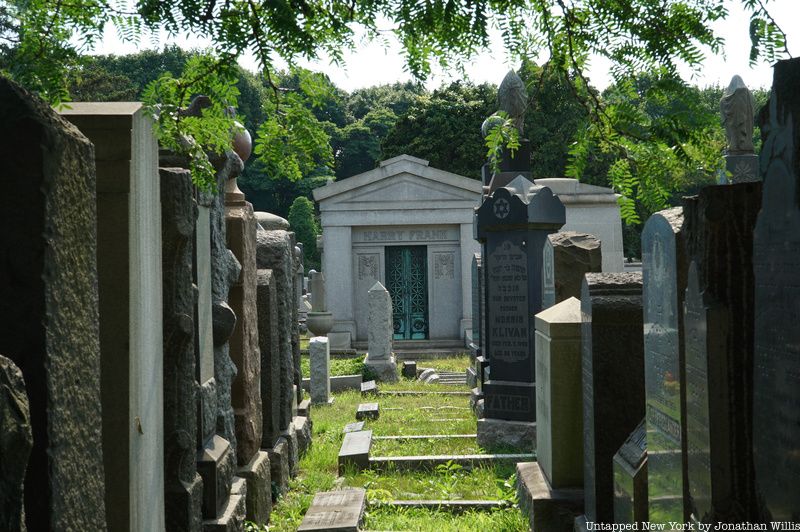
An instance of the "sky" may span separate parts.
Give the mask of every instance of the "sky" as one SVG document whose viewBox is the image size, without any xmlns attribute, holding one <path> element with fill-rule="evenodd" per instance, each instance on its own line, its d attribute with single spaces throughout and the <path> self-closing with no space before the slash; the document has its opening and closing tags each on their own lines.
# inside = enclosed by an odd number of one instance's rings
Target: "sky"
<svg viewBox="0 0 800 532">
<path fill-rule="evenodd" d="M 713 28 L 725 41 L 723 55 L 712 55 L 709 50 L 701 72 L 693 72 L 688 68 L 682 68 L 683 78 L 700 87 L 713 86 L 727 86 L 732 76 L 739 74 L 750 88 L 768 88 L 772 81 L 772 70 L 769 64 L 761 63 L 752 68 L 749 64 L 749 17 L 738 0 L 728 0 L 729 17 L 714 24 Z M 397 41 L 390 38 L 387 48 L 383 43 L 366 41 L 357 34 L 355 50 L 344 52 L 344 65 L 331 64 L 325 56 L 316 62 L 298 61 L 300 66 L 326 73 L 335 85 L 347 91 L 374 85 L 411 80 L 411 76 L 405 71 L 401 48 Z M 499 83 L 508 70 L 516 66 L 506 56 L 498 31 L 492 31 L 490 49 L 476 56 L 465 65 L 466 78 L 478 83 L 484 82 Z M 772 0 L 765 2 L 769 11 L 778 24 L 787 34 L 788 50 L 796 58 L 800 53 L 800 0 Z M 120 41 L 113 28 L 107 28 L 102 44 L 92 53 L 105 54 L 120 54 L 133 53 L 142 48 L 158 48 L 168 43 L 163 36 L 156 46 L 144 39 L 140 46 Z M 592 84 L 602 90 L 612 81 L 608 71 L 609 64 L 604 58 L 596 57 L 591 60 L 588 74 Z M 433 89 L 445 83 L 464 78 L 459 72 L 450 73 L 434 68 L 433 75 L 425 82 L 426 88 Z M 209 42 L 192 37 L 179 37 L 171 41 L 185 48 L 200 48 L 208 46 Z M 252 71 L 258 68 L 253 56 L 244 56 L 239 61 L 242 66 Z M 535 57 L 536 62 L 541 64 L 547 56 Z"/>
</svg>

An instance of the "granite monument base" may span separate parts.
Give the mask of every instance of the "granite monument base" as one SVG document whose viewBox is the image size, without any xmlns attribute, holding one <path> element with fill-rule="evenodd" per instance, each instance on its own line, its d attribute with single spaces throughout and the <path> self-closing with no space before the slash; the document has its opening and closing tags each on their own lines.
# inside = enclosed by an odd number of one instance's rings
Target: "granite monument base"
<svg viewBox="0 0 800 532">
<path fill-rule="evenodd" d="M 287 442 L 285 438 L 279 437 L 273 447 L 265 450 L 268 452 L 270 463 L 270 471 L 272 490 L 272 500 L 275 501 L 288 490 L 288 483 L 290 475 L 289 458 L 289 451 Z"/>
<path fill-rule="evenodd" d="M 508 447 L 522 451 L 535 451 L 536 443 L 536 422 L 513 421 L 490 418 L 482 418 L 477 420 L 477 442 L 480 447 L 487 449 L 491 449 L 499 447 Z"/>
<path fill-rule="evenodd" d="M 391 355 L 389 359 L 385 359 L 371 360 L 369 352 L 365 358 L 364 363 L 366 367 L 374 376 L 376 381 L 389 382 L 396 382 L 398 381 L 396 360 L 394 355 Z"/>
<path fill-rule="evenodd" d="M 753 154 L 743 154 L 739 155 L 725 155 L 726 170 L 731 173 L 731 183 L 735 184 L 744 182 L 757 181 L 761 181 L 761 176 L 759 168 L 759 159 L 757 155 Z"/>
<path fill-rule="evenodd" d="M 264 451 L 258 451 L 253 456 L 249 463 L 238 468 L 237 475 L 245 480 L 247 485 L 246 496 L 246 514 L 247 520 L 262 524 L 267 523 L 272 509 L 270 463 L 268 453 Z"/>
<path fill-rule="evenodd" d="M 527 514 L 531 529 L 540 532 L 567 532 L 573 529 L 575 518 L 583 511 L 583 490 L 579 488 L 572 488 L 552 489 L 541 468 L 537 462 L 518 463 L 516 468 L 517 480 L 517 491 L 520 508 Z"/>
<path fill-rule="evenodd" d="M 230 496 L 227 500 L 223 510 L 217 517 L 203 521 L 203 532 L 239 532 L 244 529 L 244 525 L 246 510 L 246 482 L 240 478 L 234 478 Z"/>
</svg>

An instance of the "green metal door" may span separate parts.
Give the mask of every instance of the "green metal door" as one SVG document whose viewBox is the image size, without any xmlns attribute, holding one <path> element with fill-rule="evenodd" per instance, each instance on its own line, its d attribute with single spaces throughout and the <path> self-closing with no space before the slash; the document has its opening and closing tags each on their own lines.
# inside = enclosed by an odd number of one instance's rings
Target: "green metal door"
<svg viewBox="0 0 800 532">
<path fill-rule="evenodd" d="M 399 340 L 428 339 L 428 300 L 427 277 L 427 251 L 426 246 L 388 246 L 385 248 L 387 289 L 391 295 L 393 307 L 394 339 Z"/>
</svg>

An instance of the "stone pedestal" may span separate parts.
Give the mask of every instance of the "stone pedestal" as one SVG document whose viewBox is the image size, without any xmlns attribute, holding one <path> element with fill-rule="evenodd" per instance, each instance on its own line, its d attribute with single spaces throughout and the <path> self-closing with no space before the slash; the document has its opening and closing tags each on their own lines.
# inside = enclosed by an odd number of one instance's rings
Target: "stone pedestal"
<svg viewBox="0 0 800 532">
<path fill-rule="evenodd" d="M 268 453 L 264 451 L 258 451 L 253 456 L 250 462 L 238 468 L 237 475 L 245 480 L 247 488 L 246 497 L 246 516 L 247 520 L 263 525 L 269 522 L 269 518 L 272 508 L 272 493 L 270 463 Z"/>
<path fill-rule="evenodd" d="M 583 488 L 583 417 L 581 381 L 581 326 L 580 301 L 572 297 L 543 311 L 536 315 L 537 433 L 537 461 L 550 485 L 555 488 Z"/>
<path fill-rule="evenodd" d="M 4 161 L 3 180 L 5 191 L 0 197 L 0 257 L 0 351 L 22 371 L 29 404 L 33 444 L 28 461 L 13 463 L 24 455 L 24 444 L 14 441 L 13 452 L 0 459 L 13 477 L 13 468 L 28 466 L 25 475 L 25 519 L 28 530 L 106 530 L 104 490 L 105 486 L 101 430 L 101 359 L 98 328 L 96 181 L 93 145 L 74 126 L 57 115 L 48 104 L 0 76 L 0 138 L 0 158 Z M 0 507 L 0 529 L 5 518 L 13 519 L 17 512 L 6 512 Z M 3 431 L 0 441 L 14 437 L 12 432 Z"/>
<path fill-rule="evenodd" d="M 581 488 L 553 488 L 542 471 L 539 463 L 535 462 L 517 463 L 516 469 L 517 479 L 517 493 L 521 510 L 527 514 L 531 529 L 540 532 L 568 532 L 573 530 L 573 524 L 576 517 L 583 510 L 583 494 Z"/>
<path fill-rule="evenodd" d="M 380 282 L 376 282 L 368 292 L 369 306 L 368 352 L 365 361 L 365 365 L 373 374 L 378 381 L 391 382 L 396 382 L 398 378 L 395 358 L 392 352 L 393 321 L 392 314 L 392 302 L 389 293 Z"/>
<path fill-rule="evenodd" d="M 309 345 L 310 369 L 310 377 L 311 399 L 313 404 L 327 404 L 333 401 L 330 395 L 330 348 L 327 337 L 318 337 L 310 338 Z"/>
<path fill-rule="evenodd" d="M 642 311 L 642 275 L 638 273 L 590 273 L 585 275 L 581 300 L 582 332 L 582 369 L 584 456 L 584 489 L 586 522 L 613 523 L 613 484 L 612 457 L 645 415 L 643 332 Z"/>
<path fill-rule="evenodd" d="M 477 220 L 477 239 L 483 243 L 482 264 L 484 271 L 486 308 L 485 321 L 485 355 L 489 361 L 489 378 L 483 382 L 481 390 L 484 394 L 484 415 L 488 419 L 520 422 L 534 424 L 536 419 L 535 395 L 534 326 L 534 315 L 541 310 L 542 294 L 542 252 L 546 237 L 564 224 L 565 208 L 548 188 L 535 185 L 520 175 L 506 185 L 493 190 L 476 212 Z M 479 423 L 478 434 L 495 425 L 491 423 Z M 535 427 L 531 426 L 524 433 L 535 435 Z M 524 447 L 532 447 L 536 441 L 531 441 Z"/>
<path fill-rule="evenodd" d="M 158 149 L 150 118 L 140 102 L 74 103 L 61 114 L 78 127 L 93 143 L 97 170 L 97 257 L 100 325 L 102 430 L 106 479 L 105 501 L 108 524 L 110 529 L 155 530 L 164 525 L 163 476 L 163 319 L 162 314 L 161 217 L 158 166 Z"/>
<path fill-rule="evenodd" d="M 762 180 L 759 168 L 759 160 L 757 155 L 753 154 L 727 154 L 724 156 L 726 171 L 731 173 L 730 182 L 733 184 L 747 182 L 758 181 Z"/>
<path fill-rule="evenodd" d="M 505 420 L 487 417 L 483 417 L 477 420 L 477 442 L 479 446 L 489 450 L 499 447 L 509 447 L 526 452 L 535 450 L 536 434 L 536 422 L 530 422 Z M 484 406 L 484 416 L 487 414 Z"/>
</svg>

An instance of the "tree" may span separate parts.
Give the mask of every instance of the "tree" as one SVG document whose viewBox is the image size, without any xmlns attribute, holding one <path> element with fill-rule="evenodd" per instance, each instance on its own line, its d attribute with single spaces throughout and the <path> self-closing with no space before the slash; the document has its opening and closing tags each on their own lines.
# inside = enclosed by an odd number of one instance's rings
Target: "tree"
<svg viewBox="0 0 800 532">
<path fill-rule="evenodd" d="M 307 271 L 310 269 L 320 270 L 320 262 L 319 255 L 317 251 L 316 239 L 320 231 L 315 217 L 314 206 L 310 200 L 302 196 L 296 198 L 292 203 L 288 215 L 288 220 L 291 228 L 295 233 L 297 240 L 303 244 L 304 262 Z"/>
</svg>

